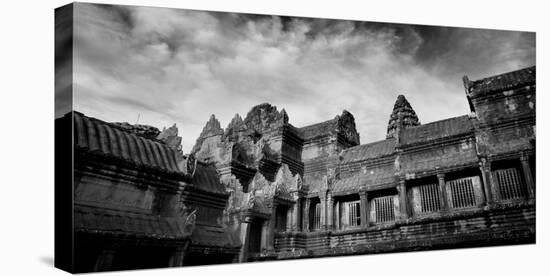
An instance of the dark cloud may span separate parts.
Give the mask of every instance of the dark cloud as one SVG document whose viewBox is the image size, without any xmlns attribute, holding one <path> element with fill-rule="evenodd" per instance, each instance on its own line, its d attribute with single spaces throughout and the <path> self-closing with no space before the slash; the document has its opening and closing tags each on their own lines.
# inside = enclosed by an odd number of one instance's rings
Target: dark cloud
<svg viewBox="0 0 550 276">
<path fill-rule="evenodd" d="M 354 113 L 363 143 L 384 138 L 388 117 L 398 94 L 405 94 L 424 123 L 467 113 L 468 109 L 460 77 L 466 73 L 474 79 L 535 64 L 535 36 L 531 33 L 320 19 L 122 6 L 92 5 L 77 3 L 75 13 L 75 102 L 77 110 L 108 121 L 135 121 L 139 113 L 141 122 L 160 127 L 177 123 L 183 136 L 184 149 L 189 150 L 210 114 L 215 113 L 225 126 L 236 112 L 243 115 L 255 104 L 269 102 L 287 110 L 292 124 L 302 126 L 330 119 L 345 109 Z"/>
</svg>

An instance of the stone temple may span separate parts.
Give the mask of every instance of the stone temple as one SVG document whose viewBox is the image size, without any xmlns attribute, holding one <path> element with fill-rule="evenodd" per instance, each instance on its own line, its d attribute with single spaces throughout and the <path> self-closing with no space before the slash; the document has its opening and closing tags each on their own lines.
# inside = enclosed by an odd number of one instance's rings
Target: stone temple
<svg viewBox="0 0 550 276">
<path fill-rule="evenodd" d="M 388 107 L 389 118 L 386 139 L 361 144 L 354 116 L 345 110 L 331 120 L 300 128 L 290 125 L 287 112 L 267 103 L 255 106 L 243 117 L 236 115 L 224 129 L 213 114 L 208 120 L 190 153 L 184 154 L 181 149 L 181 138 L 175 125 L 162 131 L 150 126 L 104 122 L 73 111 L 57 121 L 57 126 L 74 127 L 74 217 L 75 263 L 77 272 L 257 261 L 499 245 L 535 243 L 535 133 L 536 75 L 535 66 L 474 81 L 463 78 L 470 114 L 423 124 L 405 96 L 399 95 L 392 109 Z"/>
</svg>

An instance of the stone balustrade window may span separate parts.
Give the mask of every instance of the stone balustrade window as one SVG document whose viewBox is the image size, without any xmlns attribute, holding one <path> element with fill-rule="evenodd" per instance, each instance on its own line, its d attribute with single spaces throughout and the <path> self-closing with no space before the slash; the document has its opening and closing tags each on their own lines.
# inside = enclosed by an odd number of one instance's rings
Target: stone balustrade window
<svg viewBox="0 0 550 276">
<path fill-rule="evenodd" d="M 436 182 L 431 184 L 426 184 L 413 187 L 411 189 L 413 197 L 413 206 L 415 214 L 423 214 L 435 212 L 439 211 L 441 209 L 441 205 L 439 189 L 439 186 Z"/>
<path fill-rule="evenodd" d="M 455 209 L 473 207 L 477 206 L 477 195 L 481 189 L 480 180 L 478 176 L 473 177 L 469 177 L 461 178 L 453 180 L 447 182 L 447 191 L 450 207 Z"/>
<path fill-rule="evenodd" d="M 493 171 L 493 175 L 495 180 L 497 184 L 500 195 L 500 199 L 505 200 L 511 200 L 520 199 L 525 197 L 525 193 L 523 185 L 522 178 L 518 169 L 514 168 L 507 168 Z"/>
<path fill-rule="evenodd" d="M 371 201 L 371 219 L 376 223 L 385 223 L 395 221 L 396 217 L 396 209 L 398 209 L 398 200 L 396 195 L 392 195 L 390 196 L 384 196 L 373 198 Z"/>
<path fill-rule="evenodd" d="M 358 227 L 361 225 L 360 215 L 361 209 L 359 200 L 355 200 L 353 201 L 345 201 L 340 203 L 339 206 L 340 210 L 339 210 L 339 216 L 341 224 L 339 228 L 344 229 Z"/>
</svg>

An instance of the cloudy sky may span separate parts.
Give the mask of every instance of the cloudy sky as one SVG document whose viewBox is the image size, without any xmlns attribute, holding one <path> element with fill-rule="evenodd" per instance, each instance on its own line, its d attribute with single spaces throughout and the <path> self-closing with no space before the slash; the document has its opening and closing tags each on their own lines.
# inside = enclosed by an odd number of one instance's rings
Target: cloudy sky
<svg viewBox="0 0 550 276">
<path fill-rule="evenodd" d="M 354 114 L 362 143 L 384 139 L 388 120 L 395 100 L 400 93 L 405 95 L 423 123 L 469 113 L 461 78 L 466 74 L 473 80 L 529 66 L 535 65 L 535 33 L 406 25 L 334 20 L 205 12 L 159 8 L 93 5 L 80 3 L 75 6 L 74 55 L 74 109 L 105 121 L 126 121 L 133 123 L 148 124 L 161 128 L 176 123 L 183 138 L 184 151 L 189 152 L 210 114 L 215 114 L 224 128 L 236 112 L 244 116 L 252 106 L 265 102 L 287 109 L 291 124 L 300 127 L 331 119 L 346 109 Z"/>
</svg>

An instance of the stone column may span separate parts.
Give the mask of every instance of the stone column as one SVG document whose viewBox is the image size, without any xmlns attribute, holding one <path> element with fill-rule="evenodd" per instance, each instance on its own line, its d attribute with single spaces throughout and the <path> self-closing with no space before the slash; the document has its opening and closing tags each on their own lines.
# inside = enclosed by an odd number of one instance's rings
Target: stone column
<svg viewBox="0 0 550 276">
<path fill-rule="evenodd" d="M 324 192 L 320 192 L 319 196 L 320 202 L 320 225 L 319 230 L 325 230 L 327 229 L 326 218 L 326 209 L 327 211 L 326 204 L 326 191 Z"/>
<path fill-rule="evenodd" d="M 442 211 L 446 211 L 449 209 L 448 206 L 447 192 L 445 179 L 445 175 L 442 173 L 438 173 L 437 176 L 439 186 L 440 198 L 441 209 Z"/>
<path fill-rule="evenodd" d="M 94 271 L 107 271 L 112 270 L 112 268 L 114 257 L 116 251 L 115 247 L 110 246 L 108 247 L 103 249 L 103 250 L 97 260 L 95 266 Z"/>
<path fill-rule="evenodd" d="M 168 267 L 179 267 L 183 266 L 183 262 L 185 255 L 185 251 L 183 247 L 178 247 L 170 258 Z"/>
<path fill-rule="evenodd" d="M 341 217 L 340 212 L 341 206 L 340 208 L 340 203 L 339 201 L 335 201 L 334 207 L 335 209 L 335 219 L 334 226 L 333 226 L 335 230 L 340 230 L 341 228 Z"/>
<path fill-rule="evenodd" d="M 242 248 L 241 246 L 239 257 L 239 263 L 246 262 L 248 258 L 248 251 L 250 239 L 250 230 L 252 221 L 252 217 L 246 216 L 241 223 L 240 239 L 242 243 Z"/>
<path fill-rule="evenodd" d="M 528 155 L 526 154 L 522 154 L 520 158 L 525 181 L 526 184 L 527 196 L 530 199 L 535 198 L 535 188 L 536 188 L 535 184 L 534 177 L 531 172 Z"/>
<path fill-rule="evenodd" d="M 368 216 L 369 211 L 368 198 L 368 194 L 366 191 L 362 191 L 359 193 L 360 199 L 360 212 L 361 228 L 367 228 L 368 226 L 368 220 L 369 214 Z"/>
<path fill-rule="evenodd" d="M 277 203 L 273 201 L 271 208 L 272 210 L 268 229 L 267 250 L 270 251 L 274 251 L 274 236 L 276 220 L 276 215 Z"/>
<path fill-rule="evenodd" d="M 493 191 L 492 187 L 495 187 L 492 176 L 490 163 L 487 162 L 485 158 L 482 158 L 480 164 L 479 162 L 483 182 L 483 186 L 485 199 L 485 203 L 488 205 L 493 203 L 494 199 L 493 198 Z"/>
<path fill-rule="evenodd" d="M 304 232 L 308 232 L 310 231 L 309 226 L 309 221 L 310 213 L 309 215 L 310 209 L 311 198 L 306 198 L 304 203 L 303 210 L 303 215 L 302 217 L 303 221 L 302 223 Z"/>
<path fill-rule="evenodd" d="M 299 226 L 301 224 L 299 223 L 301 218 L 300 215 L 300 211 L 302 207 L 301 204 L 301 199 L 299 196 L 296 200 L 296 202 L 293 209 L 293 216 L 292 231 L 299 231 L 301 230 Z"/>
<path fill-rule="evenodd" d="M 269 232 L 270 222 L 269 220 L 265 220 L 262 222 L 261 237 L 261 251 L 267 251 L 269 246 Z"/>
<path fill-rule="evenodd" d="M 326 229 L 329 230 L 333 230 L 333 209 L 334 205 L 333 201 L 332 194 L 331 192 L 328 192 L 326 202 L 327 214 L 326 225 L 327 225 Z"/>
<path fill-rule="evenodd" d="M 403 178 L 401 181 L 400 179 L 397 188 L 399 195 L 399 205 L 402 219 L 407 219 L 409 216 L 407 202 L 407 197 L 405 181 Z"/>
<path fill-rule="evenodd" d="M 293 224 L 292 226 L 294 220 L 293 217 L 294 211 L 293 211 L 295 206 L 292 206 L 287 209 L 286 220 L 286 232 L 291 232 L 293 228 Z"/>
</svg>

